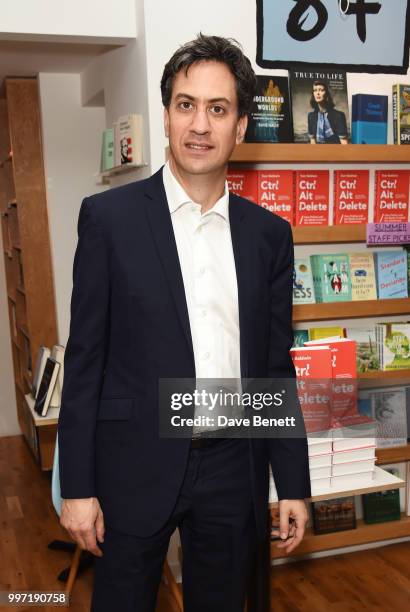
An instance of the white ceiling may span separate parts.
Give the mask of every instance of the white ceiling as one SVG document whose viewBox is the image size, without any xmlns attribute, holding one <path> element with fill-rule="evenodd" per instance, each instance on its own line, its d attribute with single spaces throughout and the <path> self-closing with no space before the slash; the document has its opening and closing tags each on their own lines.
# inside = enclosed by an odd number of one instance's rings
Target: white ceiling
<svg viewBox="0 0 410 612">
<path fill-rule="evenodd" d="M 0 86 L 2 90 L 5 76 L 34 76 L 41 72 L 80 73 L 92 59 L 96 56 L 109 51 L 117 47 L 110 45 L 75 43 L 28 42 L 22 41 L 2 41 L 0 43 Z"/>
</svg>

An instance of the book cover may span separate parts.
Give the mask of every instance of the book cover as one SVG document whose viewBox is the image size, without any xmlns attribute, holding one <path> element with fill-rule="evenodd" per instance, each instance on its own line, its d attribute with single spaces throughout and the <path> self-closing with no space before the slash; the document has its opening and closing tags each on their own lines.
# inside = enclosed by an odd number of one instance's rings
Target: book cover
<svg viewBox="0 0 410 612">
<path fill-rule="evenodd" d="M 109 128 L 104 130 L 102 136 L 102 143 L 101 166 L 100 171 L 103 172 L 113 168 L 114 166 L 114 128 Z"/>
<path fill-rule="evenodd" d="M 45 346 L 40 346 L 38 351 L 33 378 L 32 394 L 35 399 L 37 397 L 44 370 L 47 360 L 50 356 L 51 352 L 49 348 Z"/>
<path fill-rule="evenodd" d="M 394 489 L 364 494 L 362 495 L 363 509 L 363 518 L 364 522 L 369 524 L 395 520 L 399 520 L 401 518 L 400 509 L 400 493 L 399 489 Z M 399 471 L 395 468 L 390 468 L 385 470 L 399 478 Z"/>
<path fill-rule="evenodd" d="M 407 222 L 409 218 L 409 180 L 410 174 L 409 170 L 375 170 L 375 191 L 374 214 L 374 222 L 379 223 L 398 223 Z"/>
<path fill-rule="evenodd" d="M 407 400 L 405 386 L 392 387 L 366 391 L 360 390 L 359 409 L 361 413 L 374 419 L 376 423 L 376 431 L 377 447 L 381 448 L 402 446 L 406 444 L 408 435 L 407 418 Z"/>
<path fill-rule="evenodd" d="M 329 225 L 329 170 L 313 170 L 309 171 L 299 170 L 295 172 L 295 226 Z"/>
<path fill-rule="evenodd" d="M 376 371 L 380 369 L 380 365 L 377 348 L 375 328 L 349 328 L 346 329 L 347 337 L 355 341 L 356 343 L 356 368 L 358 374 L 370 371 Z"/>
<path fill-rule="evenodd" d="M 335 225 L 344 224 L 362 224 L 368 222 L 369 208 L 369 170 L 336 170 L 334 173 L 334 210 L 333 217 Z"/>
<path fill-rule="evenodd" d="M 354 94 L 352 97 L 352 144 L 387 144 L 387 124 L 388 102 L 388 96 L 384 95 L 368 94 Z"/>
<path fill-rule="evenodd" d="M 410 85 L 402 84 L 395 84 L 393 87 L 393 134 L 394 144 L 403 145 L 410 144 Z"/>
<path fill-rule="evenodd" d="M 379 251 L 374 254 L 377 286 L 377 293 L 379 298 L 391 298 L 408 297 L 407 276 L 407 259 L 405 251 Z"/>
<path fill-rule="evenodd" d="M 239 196 L 247 199 L 255 203 L 258 203 L 258 170 L 239 169 L 237 170 L 229 167 L 227 175 L 228 189 L 232 192 Z"/>
<path fill-rule="evenodd" d="M 309 337 L 309 331 L 306 329 L 296 329 L 298 330 L 293 330 L 294 337 L 293 346 L 292 348 L 296 348 L 303 347 L 305 342 L 308 341 Z"/>
<path fill-rule="evenodd" d="M 142 152 L 142 115 L 132 113 L 119 117 L 114 126 L 114 141 L 115 151 L 114 158 L 116 165 L 133 164 L 140 165 L 143 163 Z"/>
<path fill-rule="evenodd" d="M 378 340 L 381 346 L 379 348 L 379 354 L 381 358 L 381 369 L 385 371 L 390 370 L 398 370 L 410 368 L 410 323 L 379 323 L 376 327 L 379 331 Z"/>
<path fill-rule="evenodd" d="M 264 208 L 278 215 L 293 225 L 294 221 L 294 182 L 292 170 L 260 170 L 258 173 L 258 203 Z"/>
<path fill-rule="evenodd" d="M 331 355 L 330 349 L 326 346 L 308 347 L 294 348 L 289 351 L 294 364 L 297 378 L 298 395 L 307 433 L 328 431 L 330 425 L 330 411 L 332 374 Z"/>
<path fill-rule="evenodd" d="M 253 99 L 253 103 L 249 117 L 247 130 L 245 136 L 245 142 L 254 143 L 266 143 L 293 142 L 293 129 L 289 93 L 288 78 L 284 76 L 262 75 L 257 75 L 257 92 Z"/>
<path fill-rule="evenodd" d="M 327 500 L 323 500 L 315 502 L 311 502 L 313 521 L 313 530 L 315 534 L 321 534 L 352 529 L 356 529 L 356 518 L 354 496 L 349 496 Z"/>
<path fill-rule="evenodd" d="M 347 144 L 350 138 L 350 129 L 346 73 L 338 70 L 323 70 L 318 71 L 294 70 L 289 71 L 294 133 L 294 140 L 299 143 L 338 144 Z"/>
<path fill-rule="evenodd" d="M 328 302 L 343 302 L 351 300 L 351 283 L 348 253 L 342 253 L 340 254 L 310 255 L 314 284 L 315 298 L 317 303 Z"/>
<path fill-rule="evenodd" d="M 41 381 L 37 397 L 34 405 L 34 409 L 40 416 L 46 416 L 57 377 L 60 365 L 57 361 L 49 357 L 46 363 Z"/>
<path fill-rule="evenodd" d="M 312 272 L 310 261 L 308 257 L 304 258 L 297 258 L 294 260 L 293 279 L 293 304 L 302 304 L 315 303 Z"/>
<path fill-rule="evenodd" d="M 334 327 L 314 327 L 309 329 L 309 338 L 306 340 L 318 340 L 327 339 L 331 340 L 337 337 L 341 338 L 345 337 L 345 329 L 342 327 L 336 326 Z"/>
<path fill-rule="evenodd" d="M 377 299 L 377 288 L 376 277 L 373 253 L 361 252 L 349 252 L 349 257 L 352 292 L 352 300 L 373 300 Z"/>
</svg>

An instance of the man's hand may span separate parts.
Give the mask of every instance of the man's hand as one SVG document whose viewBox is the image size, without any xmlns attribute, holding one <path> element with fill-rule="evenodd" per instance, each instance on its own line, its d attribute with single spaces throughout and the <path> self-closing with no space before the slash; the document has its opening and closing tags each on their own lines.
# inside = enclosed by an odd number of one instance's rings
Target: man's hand
<svg viewBox="0 0 410 612">
<path fill-rule="evenodd" d="M 100 543 L 104 541 L 104 523 L 103 514 L 98 499 L 94 497 L 82 499 L 64 499 L 62 505 L 60 523 L 68 532 L 71 537 L 82 549 L 87 550 L 97 556 L 102 556 L 102 551 L 97 544 L 97 539 Z"/>
<path fill-rule="evenodd" d="M 285 548 L 287 554 L 297 547 L 303 538 L 306 524 L 308 520 L 308 513 L 304 500 L 297 499 L 295 500 L 279 500 L 279 506 L 280 520 L 279 529 L 271 532 L 273 536 L 280 536 L 282 541 L 276 545 L 280 548 Z M 293 520 L 289 525 L 289 519 Z"/>
</svg>

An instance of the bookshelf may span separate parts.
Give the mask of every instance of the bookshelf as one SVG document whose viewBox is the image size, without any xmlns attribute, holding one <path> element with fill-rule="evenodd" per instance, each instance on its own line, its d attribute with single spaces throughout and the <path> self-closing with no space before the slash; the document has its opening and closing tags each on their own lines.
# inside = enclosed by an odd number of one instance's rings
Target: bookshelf
<svg viewBox="0 0 410 612">
<path fill-rule="evenodd" d="M 266 143 L 244 143 L 236 146 L 231 157 L 230 162 L 249 163 L 253 164 L 260 163 L 328 163 L 357 163 L 406 164 L 410 163 L 410 153 L 405 146 L 395 145 L 363 145 L 355 144 L 341 145 L 335 144 L 320 145 L 285 143 L 272 144 Z"/>
<path fill-rule="evenodd" d="M 51 252 L 50 247 L 45 178 L 44 173 L 41 134 L 40 110 L 37 78 L 5 78 L 5 97 L 0 98 L 0 206 L 11 342 L 18 422 L 36 460 L 42 469 L 51 469 L 48 450 L 50 443 L 55 444 L 56 425 L 52 424 L 40 432 L 36 422 L 25 398 L 31 387 L 33 370 L 40 345 L 52 346 L 58 342 Z"/>
<path fill-rule="evenodd" d="M 379 481 L 373 491 L 406 486 L 406 512 L 402 513 L 401 520 L 368 525 L 362 520 L 357 520 L 357 529 L 318 535 L 314 535 L 313 529 L 308 528 L 302 543 L 288 556 L 275 542 L 271 542 L 271 558 L 276 559 L 290 556 L 294 557 L 316 552 L 410 536 L 410 518 L 407 514 L 409 510 L 410 445 L 400 447 L 377 449 L 376 477 Z M 237 145 L 229 161 L 235 164 L 321 164 L 410 164 L 410 148 L 394 145 L 321 145 L 299 144 L 246 144 Z M 371 318 L 382 316 L 401 315 L 410 316 L 410 298 L 393 299 L 298 305 L 293 306 L 293 319 L 294 323 L 325 321 L 329 320 Z M 366 225 L 353 225 L 349 226 L 292 227 L 294 245 L 304 245 L 362 243 L 366 242 Z M 410 383 L 410 369 L 397 372 L 371 372 L 357 375 L 360 388 L 371 388 Z M 386 464 L 406 462 L 406 482 L 383 471 L 379 466 Z M 359 494 L 371 491 L 357 488 L 349 491 L 327 491 L 320 495 L 314 495 L 311 500 L 327 499 Z"/>
<path fill-rule="evenodd" d="M 408 316 L 410 311 L 410 298 L 393 298 L 386 299 L 355 301 L 332 303 L 321 303 L 294 305 L 293 310 L 293 322 L 305 322 L 322 321 L 334 319 L 362 318 L 367 317 L 398 315 L 402 314 Z"/>
</svg>

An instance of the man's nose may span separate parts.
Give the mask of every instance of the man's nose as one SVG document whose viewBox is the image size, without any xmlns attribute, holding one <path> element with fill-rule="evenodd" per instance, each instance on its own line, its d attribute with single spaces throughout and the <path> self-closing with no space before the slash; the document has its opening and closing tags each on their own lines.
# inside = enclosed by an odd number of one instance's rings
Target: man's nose
<svg viewBox="0 0 410 612">
<path fill-rule="evenodd" d="M 191 125 L 191 130 L 199 134 L 207 133 L 210 129 L 209 117 L 207 109 L 200 109 L 198 108 L 194 114 Z"/>
</svg>

